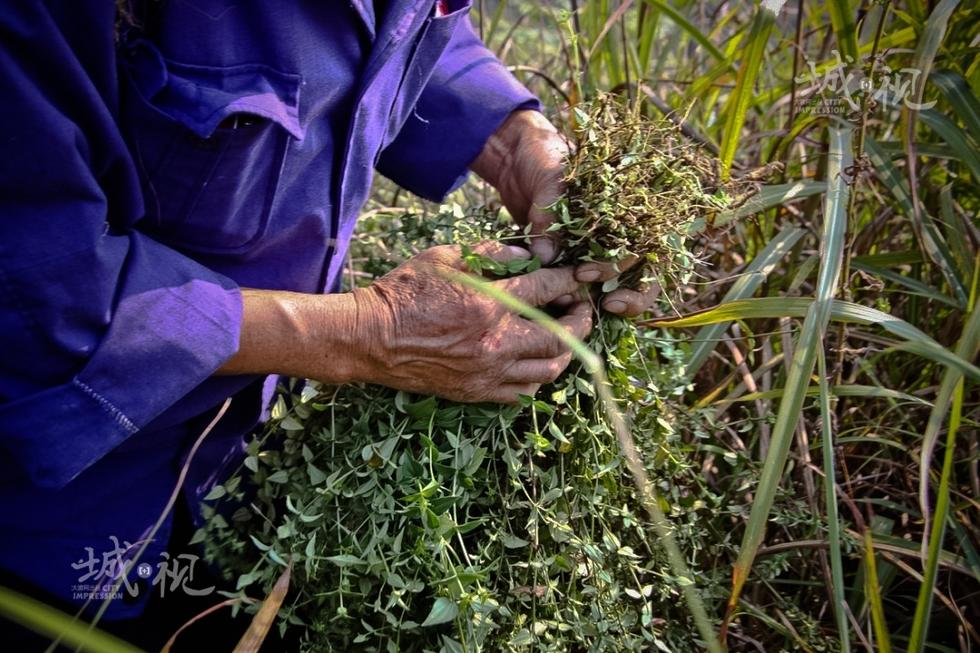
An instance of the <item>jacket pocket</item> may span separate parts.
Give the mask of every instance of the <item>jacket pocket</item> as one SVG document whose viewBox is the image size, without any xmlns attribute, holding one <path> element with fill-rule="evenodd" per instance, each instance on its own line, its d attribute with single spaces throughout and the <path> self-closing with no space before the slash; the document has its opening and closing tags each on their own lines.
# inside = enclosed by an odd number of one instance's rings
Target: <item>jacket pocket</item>
<svg viewBox="0 0 980 653">
<path fill-rule="evenodd" d="M 152 44 L 141 41 L 129 45 L 123 55 L 125 79 L 122 101 L 123 128 L 139 172 L 146 213 L 137 228 L 178 249 L 216 253 L 244 252 L 265 233 L 290 140 L 304 136 L 298 117 L 299 77 L 257 64 L 222 67 L 188 65 L 163 58 Z"/>
<path fill-rule="evenodd" d="M 414 43 L 391 108 L 383 146 L 384 148 L 395 139 L 403 126 L 412 114 L 421 95 L 433 74 L 440 58 L 446 50 L 460 21 L 466 16 L 472 4 L 471 0 L 451 0 L 445 4 L 449 13 L 427 17 Z"/>
</svg>

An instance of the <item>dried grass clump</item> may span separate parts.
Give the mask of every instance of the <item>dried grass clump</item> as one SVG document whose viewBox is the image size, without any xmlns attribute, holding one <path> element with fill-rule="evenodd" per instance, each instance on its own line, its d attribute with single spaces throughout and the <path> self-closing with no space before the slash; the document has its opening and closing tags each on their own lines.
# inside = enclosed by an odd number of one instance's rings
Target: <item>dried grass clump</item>
<svg viewBox="0 0 980 653">
<path fill-rule="evenodd" d="M 647 280 L 667 281 L 683 268 L 690 269 L 691 256 L 683 242 L 697 219 L 710 220 L 714 214 L 742 202 L 756 190 L 754 180 L 749 178 L 722 182 L 718 162 L 700 146 L 684 136 L 676 125 L 665 119 L 651 119 L 614 96 L 604 95 L 591 104 L 578 106 L 573 112 L 576 144 L 569 157 L 566 177 L 567 193 L 554 206 L 558 218 L 554 227 L 563 235 L 564 250 L 559 262 L 607 261 L 616 262 L 635 256 L 641 262 L 622 275 L 620 284 L 634 287 Z"/>
</svg>

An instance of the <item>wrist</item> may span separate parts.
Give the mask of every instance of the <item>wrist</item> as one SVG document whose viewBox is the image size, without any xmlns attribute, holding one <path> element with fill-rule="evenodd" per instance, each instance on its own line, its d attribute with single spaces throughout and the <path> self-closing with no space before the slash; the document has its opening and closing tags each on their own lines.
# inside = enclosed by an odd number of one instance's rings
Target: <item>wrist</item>
<svg viewBox="0 0 980 653">
<path fill-rule="evenodd" d="M 347 295 L 352 305 L 353 327 L 355 338 L 353 345 L 354 360 L 351 371 L 350 382 L 383 383 L 386 367 L 390 360 L 389 347 L 394 335 L 392 312 L 384 297 L 378 293 L 374 287 L 356 289 Z"/>
<path fill-rule="evenodd" d="M 363 338 L 358 322 L 358 308 L 352 294 L 318 295 L 277 291 L 243 289 L 243 313 L 238 352 L 218 370 L 218 374 L 278 374 L 313 379 L 332 384 L 344 384 L 359 379 Z"/>
</svg>

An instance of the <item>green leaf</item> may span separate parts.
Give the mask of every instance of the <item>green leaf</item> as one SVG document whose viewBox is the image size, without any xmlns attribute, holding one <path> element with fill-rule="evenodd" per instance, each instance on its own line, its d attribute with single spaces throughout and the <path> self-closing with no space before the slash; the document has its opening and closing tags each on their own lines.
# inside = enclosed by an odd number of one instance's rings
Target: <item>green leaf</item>
<svg viewBox="0 0 980 653">
<path fill-rule="evenodd" d="M 456 618 L 458 614 L 458 608 L 455 602 L 445 597 L 438 597 L 434 603 L 428 615 L 422 623 L 422 627 L 427 627 L 441 624 L 449 622 Z"/>
<path fill-rule="evenodd" d="M 280 484 L 286 483 L 289 479 L 289 475 L 287 470 L 279 470 L 268 476 L 267 481 L 271 483 Z"/>
<path fill-rule="evenodd" d="M 226 495 L 226 490 L 224 486 L 220 484 L 213 487 L 202 500 L 209 501 L 216 500 L 221 498 Z"/>
<path fill-rule="evenodd" d="M 311 485 L 316 486 L 322 484 L 327 479 L 326 474 L 317 467 L 311 463 L 307 463 L 307 471 Z"/>
<path fill-rule="evenodd" d="M 648 4 L 660 10 L 676 24 L 680 28 L 700 45 L 713 57 L 722 62 L 726 62 L 733 71 L 734 67 L 724 54 L 699 30 L 676 9 L 669 3 L 663 0 L 643 0 Z"/>
<path fill-rule="evenodd" d="M 944 537 L 949 509 L 951 476 L 956 446 L 956 435 L 962 422 L 962 411 L 964 399 L 964 381 L 962 372 L 949 367 L 945 372 L 933 408 L 926 425 L 919 468 L 920 478 L 920 507 L 925 518 L 923 548 L 925 556 L 924 572 L 913 620 L 908 651 L 918 653 L 924 650 L 932 608 L 933 596 L 937 579 L 938 563 Z M 974 360 L 980 351 L 980 308 L 974 306 L 968 318 L 956 347 L 955 354 L 961 359 Z M 930 518 L 929 481 L 933 453 L 947 415 L 949 415 L 945 451 L 935 511 L 935 515 Z M 974 286 L 974 299 L 977 290 Z"/>
<path fill-rule="evenodd" d="M 325 557 L 326 560 L 340 567 L 366 565 L 365 561 L 358 557 L 350 554 L 341 554 Z"/>
</svg>

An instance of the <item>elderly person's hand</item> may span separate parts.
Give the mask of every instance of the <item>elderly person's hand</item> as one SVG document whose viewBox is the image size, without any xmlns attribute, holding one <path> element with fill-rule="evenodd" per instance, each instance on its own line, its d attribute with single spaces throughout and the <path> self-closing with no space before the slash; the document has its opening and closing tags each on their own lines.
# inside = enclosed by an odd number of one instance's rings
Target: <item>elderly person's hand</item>
<svg viewBox="0 0 980 653">
<path fill-rule="evenodd" d="M 560 245 L 559 233 L 546 231 L 554 220 L 554 214 L 547 209 L 561 196 L 564 188 L 564 162 L 569 150 L 569 145 L 547 118 L 536 110 L 515 111 L 492 136 L 471 166 L 472 170 L 497 189 L 505 206 L 520 225 L 530 224 L 530 248 L 545 264 L 555 259 Z M 652 287 L 641 292 L 627 289 L 616 289 L 602 298 L 602 308 L 612 313 L 631 316 L 639 315 L 651 306 L 659 293 L 659 288 Z M 585 263 L 576 270 L 577 281 L 588 283 L 610 279 L 635 263 L 634 259 L 620 262 L 618 266 L 596 263 Z M 572 301 L 566 297 L 561 303 Z"/>
<path fill-rule="evenodd" d="M 512 404 L 520 395 L 534 395 L 542 384 L 554 381 L 570 362 L 571 353 L 561 340 L 547 329 L 516 314 L 491 297 L 452 280 L 452 276 L 466 270 L 457 246 L 431 247 L 368 287 L 354 292 L 359 316 L 364 316 L 365 331 L 375 335 L 367 340 L 361 367 L 362 379 L 392 387 L 468 402 L 489 401 Z M 531 305 L 540 306 L 580 289 L 572 267 L 547 268 L 490 283 Z M 582 340 L 591 330 L 591 309 L 585 301 L 571 304 L 557 321 Z M 524 249 L 487 241 L 474 248 L 475 252 L 502 262 L 531 256 Z"/>
<path fill-rule="evenodd" d="M 347 293 L 320 295 L 243 288 L 243 317 L 239 351 L 219 369 L 218 374 L 276 373 L 315 379 L 332 384 L 365 382 L 467 402 L 515 403 L 520 395 L 534 395 L 542 384 L 554 381 L 570 362 L 571 354 L 560 338 L 540 325 L 519 316 L 489 296 L 460 283 L 452 277 L 467 271 L 458 246 L 439 246 L 428 249 L 367 287 Z M 544 306 L 563 296 L 577 294 L 582 288 L 571 267 L 557 266 L 490 283 L 531 305 Z M 584 339 L 591 330 L 591 306 L 581 301 L 569 304 L 557 320 L 576 337 Z M 476 253 L 502 262 L 531 257 L 525 249 L 487 241 L 473 248 Z"/>
</svg>

